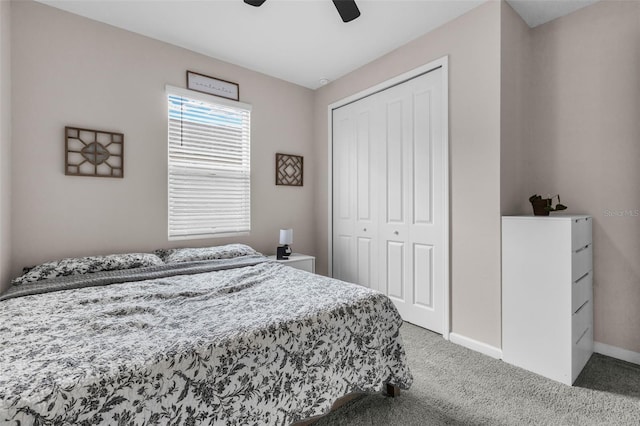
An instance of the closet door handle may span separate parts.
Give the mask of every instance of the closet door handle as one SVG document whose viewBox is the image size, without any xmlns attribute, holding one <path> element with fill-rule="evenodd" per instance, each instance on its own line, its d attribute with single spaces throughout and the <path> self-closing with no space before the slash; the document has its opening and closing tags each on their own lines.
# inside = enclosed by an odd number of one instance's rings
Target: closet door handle
<svg viewBox="0 0 640 426">
<path fill-rule="evenodd" d="M 399 235 L 399 232 L 398 231 L 394 231 L 394 232 L 395 235 Z"/>
<path fill-rule="evenodd" d="M 364 227 L 363 232 L 366 232 L 367 230 L 367 228 L 365 228 Z"/>
</svg>

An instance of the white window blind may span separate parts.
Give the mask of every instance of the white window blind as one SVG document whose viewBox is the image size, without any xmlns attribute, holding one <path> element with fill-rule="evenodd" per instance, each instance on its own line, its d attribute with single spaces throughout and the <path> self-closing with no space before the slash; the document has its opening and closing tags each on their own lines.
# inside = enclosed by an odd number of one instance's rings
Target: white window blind
<svg viewBox="0 0 640 426">
<path fill-rule="evenodd" d="M 169 239 L 192 239 L 247 234 L 250 230 L 250 105 L 167 86 L 168 112 L 168 233 Z"/>
</svg>

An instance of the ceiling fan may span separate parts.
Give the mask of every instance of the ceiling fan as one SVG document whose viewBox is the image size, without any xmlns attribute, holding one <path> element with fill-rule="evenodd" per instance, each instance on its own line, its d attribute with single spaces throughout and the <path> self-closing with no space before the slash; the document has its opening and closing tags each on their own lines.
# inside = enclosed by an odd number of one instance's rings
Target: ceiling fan
<svg viewBox="0 0 640 426">
<path fill-rule="evenodd" d="M 360 16 L 360 12 L 354 0 L 332 0 L 342 19 L 345 23 L 353 20 Z M 261 6 L 266 0 L 244 0 L 245 3 L 255 7 Z"/>
</svg>

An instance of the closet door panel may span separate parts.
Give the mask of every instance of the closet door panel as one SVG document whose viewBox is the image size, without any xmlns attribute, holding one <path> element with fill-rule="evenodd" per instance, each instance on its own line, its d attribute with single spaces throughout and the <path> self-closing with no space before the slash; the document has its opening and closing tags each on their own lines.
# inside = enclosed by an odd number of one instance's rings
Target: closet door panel
<svg viewBox="0 0 640 426">
<path fill-rule="evenodd" d="M 359 237 L 357 239 L 357 260 L 358 264 L 357 273 L 357 283 L 370 288 L 375 288 L 376 286 L 372 269 L 374 264 L 376 263 L 374 247 L 375 245 L 372 239 L 373 238 Z"/>
<path fill-rule="evenodd" d="M 386 162 L 385 190 L 386 200 L 385 206 L 386 216 L 386 223 L 404 223 L 404 201 L 405 190 L 404 183 L 403 132 L 403 105 L 402 100 L 395 100 L 386 104 L 386 114 L 385 119 L 387 127 L 385 144 Z"/>
<path fill-rule="evenodd" d="M 377 199 L 374 180 L 372 176 L 373 164 L 376 158 L 375 142 L 372 136 L 376 132 L 375 113 L 371 108 L 372 100 L 366 99 L 334 110 L 333 144 L 334 166 L 333 184 L 334 192 L 333 239 L 334 258 L 333 277 L 372 288 L 378 288 L 377 254 Z"/>
<path fill-rule="evenodd" d="M 405 243 L 401 241 L 387 241 L 386 246 L 386 260 L 385 262 L 387 267 L 386 292 L 388 296 L 398 302 L 405 302 Z"/>
<path fill-rule="evenodd" d="M 383 196 L 380 201 L 379 210 L 384 213 L 379 229 L 381 244 L 381 249 L 379 266 L 382 271 L 380 275 L 385 281 L 384 286 L 388 295 L 394 302 L 403 318 L 407 315 L 406 308 L 411 304 L 412 256 L 408 243 L 408 229 L 412 194 L 410 159 L 413 153 L 411 143 L 413 131 L 412 126 L 412 112 L 411 97 L 406 91 L 406 85 L 399 85 L 379 93 L 379 103 L 384 115 L 380 120 L 385 127 L 380 147 L 385 156 L 381 164 L 383 172 L 380 186 Z"/>
<path fill-rule="evenodd" d="M 344 281 L 354 281 L 357 273 L 353 262 L 355 258 L 354 251 L 355 202 L 353 201 L 355 190 L 354 179 L 355 145 L 355 124 L 352 118 L 352 112 L 347 109 L 340 109 L 333 112 L 333 186 L 332 190 L 333 198 L 333 257 L 333 276 Z"/>
<path fill-rule="evenodd" d="M 413 262 L 414 270 L 413 279 L 413 298 L 412 302 L 414 305 L 429 308 L 433 308 L 433 255 L 434 251 L 432 246 L 424 244 L 413 244 Z"/>
<path fill-rule="evenodd" d="M 406 291 L 411 294 L 410 305 L 406 307 L 406 320 L 436 331 L 443 329 L 443 305 L 445 281 L 445 260 L 444 252 L 447 229 L 444 215 L 446 199 L 445 186 L 445 165 L 446 159 L 442 137 L 442 96 L 440 71 L 436 70 L 411 81 L 408 89 L 411 93 L 413 133 L 411 144 L 413 154 L 410 167 L 412 187 L 410 224 L 408 228 L 408 240 L 413 250 L 411 262 L 412 274 L 411 288 Z"/>
<path fill-rule="evenodd" d="M 371 159 L 372 158 L 371 135 L 370 129 L 371 121 L 371 112 L 368 108 L 357 113 L 357 150 L 356 154 L 357 170 L 357 186 L 356 190 L 357 196 L 357 220 L 360 222 L 366 222 L 371 223 L 373 210 L 372 203 Z"/>
<path fill-rule="evenodd" d="M 356 217 L 354 233 L 357 239 L 356 255 L 357 267 L 357 276 L 354 282 L 373 289 L 378 289 L 377 250 L 377 214 L 375 181 L 373 176 L 374 164 L 376 157 L 374 136 L 377 130 L 375 125 L 376 115 L 369 98 L 356 104 L 355 112 L 356 128 Z"/>
<path fill-rule="evenodd" d="M 430 115 L 431 104 L 431 95 L 429 91 L 422 91 L 413 95 L 413 102 L 414 108 L 413 112 L 414 132 L 414 136 L 412 145 L 413 153 L 412 163 L 413 177 L 412 193 L 413 203 L 413 224 L 429 224 L 432 222 L 433 196 L 433 162 Z"/>
<path fill-rule="evenodd" d="M 338 256 L 334 255 L 333 260 L 333 277 L 348 282 L 354 282 L 356 274 L 353 267 L 354 259 L 352 247 L 353 236 L 349 235 L 344 235 L 338 234 L 334 236 L 334 253 L 338 253 Z"/>
<path fill-rule="evenodd" d="M 338 116 L 337 124 L 335 122 L 334 141 L 334 168 L 333 173 L 334 181 L 333 190 L 334 204 L 336 208 L 337 216 L 335 214 L 333 218 L 341 221 L 353 221 L 352 212 L 352 196 L 353 188 L 351 176 L 352 164 L 354 160 L 354 156 L 352 152 L 353 138 L 353 124 L 350 120 L 350 116 Z"/>
</svg>

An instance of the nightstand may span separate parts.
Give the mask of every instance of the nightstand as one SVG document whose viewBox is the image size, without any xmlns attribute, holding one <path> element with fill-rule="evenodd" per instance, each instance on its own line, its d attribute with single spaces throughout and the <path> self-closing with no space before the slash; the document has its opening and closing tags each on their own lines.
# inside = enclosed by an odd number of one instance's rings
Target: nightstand
<svg viewBox="0 0 640 426">
<path fill-rule="evenodd" d="M 315 273 L 315 258 L 316 257 L 297 253 L 292 253 L 289 257 L 289 259 L 277 259 L 275 255 L 268 256 L 269 259 L 292 267 L 298 269 L 313 273 Z"/>
</svg>

